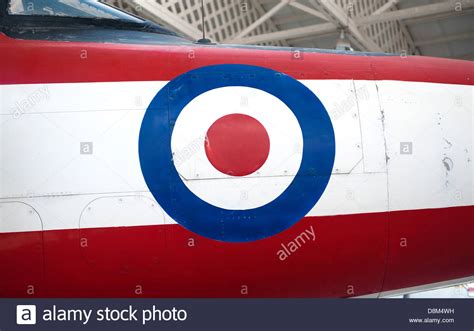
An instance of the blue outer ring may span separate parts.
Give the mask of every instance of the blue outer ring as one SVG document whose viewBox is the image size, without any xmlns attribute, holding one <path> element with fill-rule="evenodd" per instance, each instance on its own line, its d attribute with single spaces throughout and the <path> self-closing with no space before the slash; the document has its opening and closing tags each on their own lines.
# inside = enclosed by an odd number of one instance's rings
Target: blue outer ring
<svg viewBox="0 0 474 331">
<path fill-rule="evenodd" d="M 300 82 L 282 73 L 266 68 L 247 65 L 226 64 L 202 67 L 185 73 L 168 82 L 156 95 L 147 109 L 141 127 L 139 139 L 139 154 L 142 171 L 146 182 L 155 199 L 170 216 L 184 227 L 200 235 L 217 240 L 232 242 L 247 242 L 269 237 L 291 227 L 308 213 L 319 199 L 324 191 L 330 178 L 335 156 L 335 138 L 331 121 L 326 110 L 318 98 Z M 254 209 L 244 210 L 229 210 L 217 207 L 204 201 L 191 192 L 182 181 L 172 161 L 171 142 L 171 135 L 175 122 L 183 108 L 192 100 L 201 94 L 210 90 L 229 86 L 244 86 L 262 90 L 278 98 L 290 108 L 298 120 L 303 136 L 303 153 L 300 168 L 293 181 L 283 193 L 270 203 Z M 212 181 L 208 188 L 212 190 Z"/>
</svg>

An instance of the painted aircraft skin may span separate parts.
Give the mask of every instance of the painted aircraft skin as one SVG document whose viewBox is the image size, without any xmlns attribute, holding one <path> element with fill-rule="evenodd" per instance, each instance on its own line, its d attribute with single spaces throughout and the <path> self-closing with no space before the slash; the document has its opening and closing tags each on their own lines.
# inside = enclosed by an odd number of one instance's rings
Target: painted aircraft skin
<svg viewBox="0 0 474 331">
<path fill-rule="evenodd" d="M 474 71 L 473 62 L 423 57 L 408 57 L 269 48 L 202 45 L 151 45 L 66 41 L 23 40 L 0 33 L 1 162 L 0 219 L 0 297 L 336 297 L 375 296 L 424 285 L 465 281 L 474 277 L 473 222 L 472 112 Z"/>
</svg>

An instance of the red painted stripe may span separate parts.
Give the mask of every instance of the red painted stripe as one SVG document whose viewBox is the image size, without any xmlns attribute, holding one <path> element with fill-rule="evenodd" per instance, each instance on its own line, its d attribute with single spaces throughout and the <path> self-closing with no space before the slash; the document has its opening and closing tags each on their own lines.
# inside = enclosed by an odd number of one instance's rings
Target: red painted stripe
<svg viewBox="0 0 474 331">
<path fill-rule="evenodd" d="M 361 56 L 307 52 L 296 60 L 289 51 L 264 50 L 200 46 L 134 45 L 76 42 L 64 42 L 21 40 L 11 39 L 0 33 L 0 84 L 90 82 L 141 81 L 169 80 L 191 69 L 213 64 L 247 64 L 268 67 L 290 75 L 297 79 L 347 79 L 370 80 L 394 80 L 473 85 L 474 77 L 474 62 L 414 56 L 409 57 L 389 56 Z"/>
<path fill-rule="evenodd" d="M 249 243 L 222 243 L 197 236 L 178 225 L 147 226 L 0 234 L 0 297 L 26 297 L 30 296 L 43 297 L 287 297 L 333 297 L 356 296 L 470 276 L 474 275 L 474 252 L 472 248 L 474 206 L 438 209 L 321 217 L 307 217 L 285 232 L 267 239 Z M 282 243 L 287 243 L 313 226 L 317 240 L 307 242 L 285 260 L 279 260 L 278 255 Z M 400 238 L 406 238 L 407 246 L 399 246 Z"/>
<path fill-rule="evenodd" d="M 474 250 L 473 246 L 474 230 L 474 206 L 462 207 L 424 210 L 398 211 L 390 213 L 390 227 L 389 258 L 387 266 L 387 276 L 384 283 L 384 291 L 395 289 L 405 288 L 421 284 L 427 284 L 474 275 Z"/>
</svg>

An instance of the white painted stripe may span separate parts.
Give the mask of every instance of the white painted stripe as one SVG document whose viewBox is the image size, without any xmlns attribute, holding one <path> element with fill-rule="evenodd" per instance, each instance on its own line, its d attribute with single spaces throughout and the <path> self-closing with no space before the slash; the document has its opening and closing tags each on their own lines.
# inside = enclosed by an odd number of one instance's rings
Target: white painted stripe
<svg viewBox="0 0 474 331">
<path fill-rule="evenodd" d="M 473 86 L 390 81 L 355 81 L 315 80 L 302 82 L 318 96 L 329 112 L 336 134 L 336 157 L 334 173 L 324 194 L 309 215 L 332 215 L 473 205 L 472 127 L 473 119 L 472 104 Z M 26 202 L 37 211 L 45 230 L 79 228 L 79 216 L 86 206 L 99 197 L 114 197 L 126 195 L 144 194 L 151 198 L 140 169 L 138 154 L 138 135 L 145 110 L 153 97 L 166 82 L 121 82 L 117 83 L 104 83 L 5 85 L 0 86 L 1 108 L 4 113 L 0 115 L 1 165 L 0 202 Z M 39 228 L 27 222 L 16 222 L 2 215 L 0 232 L 32 231 Z M 129 221 L 109 222 L 111 226 L 150 224 L 150 219 L 142 221 L 135 219 Z M 92 154 L 80 154 L 80 142 L 93 142 Z M 399 145 L 404 142 L 412 142 L 412 154 L 402 154 Z M 108 223 L 89 221 L 87 227 L 106 226 Z M 174 222 L 164 212 L 164 223 Z M 275 181 L 268 181 L 268 185 L 275 185 Z"/>
</svg>

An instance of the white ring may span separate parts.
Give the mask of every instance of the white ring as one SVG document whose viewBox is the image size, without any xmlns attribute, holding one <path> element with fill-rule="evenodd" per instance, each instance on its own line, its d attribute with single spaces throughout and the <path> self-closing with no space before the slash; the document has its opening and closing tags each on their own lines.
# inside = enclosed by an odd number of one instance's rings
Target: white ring
<svg viewBox="0 0 474 331">
<path fill-rule="evenodd" d="M 232 210 L 243 210 L 256 208 L 264 205 L 276 199 L 291 183 L 300 166 L 302 158 L 303 142 L 302 132 L 297 119 L 289 108 L 280 100 L 267 92 L 249 87 L 232 86 L 214 89 L 206 92 L 193 99 L 181 112 L 176 121 L 171 139 L 171 149 L 173 153 L 173 162 L 185 185 L 197 196 L 203 200 L 215 206 Z M 251 116 L 257 120 L 266 128 L 270 141 L 270 151 L 267 159 L 260 169 L 249 175 L 241 177 L 233 177 L 219 172 L 208 160 L 204 147 L 205 136 L 210 126 L 218 119 L 226 115 L 235 113 L 243 114 Z"/>
</svg>

